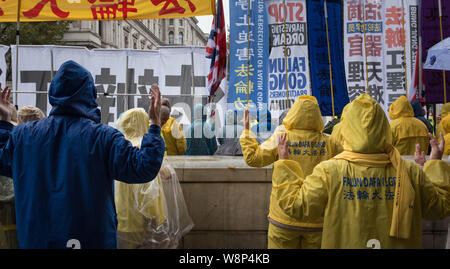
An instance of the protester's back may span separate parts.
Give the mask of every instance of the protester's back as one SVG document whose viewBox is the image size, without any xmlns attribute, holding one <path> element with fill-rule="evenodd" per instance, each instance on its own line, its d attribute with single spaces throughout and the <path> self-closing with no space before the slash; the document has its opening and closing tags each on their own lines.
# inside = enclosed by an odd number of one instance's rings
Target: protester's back
<svg viewBox="0 0 450 269">
<path fill-rule="evenodd" d="M 218 130 L 218 134 L 217 139 L 220 145 L 214 155 L 238 156 L 242 156 L 242 150 L 239 141 L 239 137 L 243 130 L 243 126 L 239 125 L 238 124 L 237 116 L 237 112 L 233 110 L 228 110 L 226 113 L 226 121 L 224 126 Z"/>
<path fill-rule="evenodd" d="M 194 121 L 186 131 L 185 134 L 187 143 L 187 147 L 185 155 L 213 155 L 217 148 L 217 144 L 213 128 L 210 124 L 206 122 L 206 115 L 203 114 L 204 106 L 201 104 L 197 104 L 194 109 Z"/>
<path fill-rule="evenodd" d="M 442 106 L 440 114 L 441 121 L 437 126 L 436 132 L 436 136 L 439 140 L 440 138 L 439 134 L 441 133 L 445 133 L 445 132 L 442 125 L 442 120 L 448 115 L 450 115 L 450 102 L 447 102 Z"/>
<path fill-rule="evenodd" d="M 100 124 L 100 112 L 95 101 L 96 97 L 96 89 L 92 77 L 88 71 L 76 63 L 70 61 L 63 64 L 52 81 L 49 92 L 49 101 L 53 107 L 48 117 L 40 120 L 26 123 L 14 128 L 6 145 L 0 152 L 1 174 L 12 176 L 14 181 L 19 244 L 21 248 L 64 248 L 68 247 L 95 248 L 116 248 L 116 229 L 117 223 L 114 203 L 113 178 L 132 183 L 143 183 L 155 177 L 161 165 L 164 149 L 159 127 L 152 125 L 148 133 L 144 137 L 141 150 L 132 147 L 130 142 L 125 140 L 122 134 L 114 128 Z"/>
<path fill-rule="evenodd" d="M 389 107 L 389 116 L 391 120 L 390 125 L 393 137 L 393 146 L 398 149 L 401 155 L 414 155 L 416 144 L 420 144 L 421 148 L 426 152 L 428 148 L 428 129 L 424 123 L 414 117 L 414 113 L 411 105 L 405 96 L 401 96 Z"/>
<path fill-rule="evenodd" d="M 308 96 L 299 96 L 283 120 L 283 125 L 278 126 L 271 137 L 259 146 L 256 142 L 256 140 L 248 139 L 248 133 L 241 136 L 241 144 L 245 160 L 249 166 L 258 167 L 266 166 L 274 162 L 278 159 L 278 154 L 277 149 L 278 145 L 278 141 L 277 137 L 280 132 L 287 132 L 290 143 L 291 158 L 296 161 L 301 165 L 305 175 L 309 175 L 315 166 L 322 161 L 329 159 L 341 151 L 341 146 L 327 135 L 322 133 L 323 127 L 323 122 L 317 101 L 314 97 Z"/>
<path fill-rule="evenodd" d="M 448 199 L 449 178 L 444 176 L 449 170 L 448 164 L 439 160 L 425 164 L 425 170 L 434 173 L 429 179 L 434 180 L 435 186 L 426 178 L 421 168 L 413 163 L 402 159 L 396 149 L 392 147 L 392 136 L 387 119 L 381 107 L 367 94 L 363 94 L 352 102 L 344 112 L 341 132 L 344 140 L 344 152 L 336 156 L 331 160 L 320 163 L 309 177 L 304 177 L 298 164 L 289 160 L 278 161 L 274 167 L 273 184 L 277 187 L 275 195 L 279 200 L 280 207 L 290 216 L 304 221 L 324 217 L 322 248 L 371 248 L 371 241 L 378 242 L 381 248 L 422 248 L 422 218 L 431 219 L 440 219 L 450 215 L 450 206 Z M 395 200 L 399 206 L 398 211 L 394 209 Z M 442 186 L 441 190 L 436 186 Z"/>
<path fill-rule="evenodd" d="M 427 127 L 429 133 L 433 134 L 434 132 L 433 127 L 430 122 L 425 117 L 425 113 L 422 107 L 422 105 L 420 101 L 416 99 L 411 102 L 411 103 L 414 113 L 414 117 L 415 117 L 424 123 Z"/>
</svg>

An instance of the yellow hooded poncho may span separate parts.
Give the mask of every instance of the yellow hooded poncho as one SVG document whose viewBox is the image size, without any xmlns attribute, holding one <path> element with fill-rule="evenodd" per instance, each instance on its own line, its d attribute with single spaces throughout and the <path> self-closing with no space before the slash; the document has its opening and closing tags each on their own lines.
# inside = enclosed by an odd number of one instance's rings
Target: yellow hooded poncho
<svg viewBox="0 0 450 269">
<path fill-rule="evenodd" d="M 127 184 L 119 181 L 115 181 L 115 201 L 117 214 L 119 239 L 126 241 L 125 248 L 135 248 L 141 245 L 151 232 L 152 227 L 156 227 L 162 224 L 166 220 L 165 202 L 159 174 L 156 179 L 144 184 Z M 148 132 L 149 122 L 148 114 L 141 108 L 135 108 L 124 112 L 118 120 L 117 124 L 117 128 L 124 134 L 125 138 L 131 142 L 133 146 L 140 147 L 144 135 Z"/>
<path fill-rule="evenodd" d="M 287 114 L 283 121 L 283 125 L 279 126 L 268 140 L 259 145 L 251 131 L 245 129 L 241 136 L 240 141 L 244 158 L 248 165 L 254 167 L 262 167 L 274 163 L 278 158 L 278 137 L 279 133 L 284 132 L 288 133 L 290 157 L 300 165 L 305 176 L 311 174 L 315 166 L 321 162 L 329 159 L 342 151 L 342 147 L 337 142 L 321 132 L 324 126 L 318 103 L 315 97 L 303 95 L 297 98 L 297 99 Z M 279 223 L 291 226 L 311 228 L 318 228 L 322 227 L 322 219 L 317 219 L 312 222 L 296 220 L 290 217 L 280 210 L 272 194 L 271 196 L 269 217 Z"/>
<path fill-rule="evenodd" d="M 436 136 L 440 142 L 440 135 L 438 134 L 442 133 L 445 134 L 445 131 L 442 125 L 442 123 L 443 119 L 449 115 L 450 115 L 450 102 L 444 104 L 441 109 L 441 121 L 437 126 L 436 132 Z"/>
<path fill-rule="evenodd" d="M 393 136 L 393 145 L 397 148 L 401 155 L 414 155 L 416 144 L 420 144 L 421 149 L 427 153 L 429 143 L 428 132 L 426 125 L 414 116 L 413 108 L 405 96 L 401 96 L 389 107 L 389 116 L 391 120 L 390 124 Z"/>
<path fill-rule="evenodd" d="M 316 166 L 312 174 L 304 179 L 299 163 L 289 160 L 278 160 L 274 166 L 272 191 L 282 210 L 292 218 L 303 221 L 324 218 L 322 241 L 322 248 L 369 248 L 369 240 L 376 239 L 382 248 L 422 248 L 422 218 L 431 219 L 441 219 L 450 215 L 449 177 L 450 167 L 443 161 L 428 161 L 424 168 L 428 176 L 433 179 L 433 184 L 419 166 L 411 162 L 403 160 L 391 144 L 392 136 L 387 118 L 378 103 L 367 94 L 363 94 L 349 104 L 345 112 L 341 128 L 345 151 L 337 156 L 333 160 L 325 161 Z"/>
<path fill-rule="evenodd" d="M 184 155 L 185 151 L 186 151 L 187 145 L 186 139 L 182 128 L 180 124 L 173 117 L 169 117 L 168 121 L 161 128 L 165 143 L 167 152 L 167 155 Z"/>
<path fill-rule="evenodd" d="M 442 130 L 443 128 L 444 138 L 445 142 L 444 155 L 450 155 L 450 112 L 441 122 Z"/>
</svg>

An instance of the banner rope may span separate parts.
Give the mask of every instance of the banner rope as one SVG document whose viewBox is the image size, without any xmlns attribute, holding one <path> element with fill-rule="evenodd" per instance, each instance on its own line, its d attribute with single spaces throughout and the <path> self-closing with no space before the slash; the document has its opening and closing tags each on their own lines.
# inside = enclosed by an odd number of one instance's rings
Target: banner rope
<svg viewBox="0 0 450 269">
<path fill-rule="evenodd" d="M 331 57 L 330 50 L 329 35 L 329 31 L 327 19 L 328 19 L 327 8 L 327 1 L 325 0 L 324 3 L 324 11 L 325 19 L 326 33 L 327 41 L 328 55 L 329 65 L 330 83 L 330 87 L 332 106 L 332 113 L 333 119 L 335 116 L 334 95 L 333 79 L 332 72 Z"/>
<path fill-rule="evenodd" d="M 407 66 L 406 47 L 406 34 L 405 27 L 404 8 L 404 0 L 402 0 L 402 32 L 403 58 L 404 75 L 405 81 L 404 86 L 405 90 L 405 94 L 408 99 L 408 95 L 407 72 Z"/>
<path fill-rule="evenodd" d="M 367 57 L 368 59 L 367 54 L 366 37 L 366 33 L 365 14 L 365 0 L 363 2 L 362 12 L 363 22 L 363 29 L 362 27 L 363 33 L 364 52 L 365 54 L 365 62 L 364 62 L 366 74 L 366 93 L 369 94 L 369 85 L 368 76 L 368 72 L 367 61 L 368 63 Z"/>
<path fill-rule="evenodd" d="M 441 42 L 443 39 L 443 33 L 442 16 L 442 9 L 441 0 L 438 0 L 439 14 L 440 28 L 440 32 Z M 447 71 L 443 70 L 443 79 L 444 97 L 444 104 L 447 103 L 447 99 L 446 92 L 447 94 L 446 85 L 446 72 Z"/>
<path fill-rule="evenodd" d="M 247 109 L 249 106 L 249 94 L 250 86 L 249 88 L 250 82 L 250 77 L 249 79 L 250 69 L 250 10 L 251 0 L 248 0 L 247 3 L 247 90 Z"/>
<path fill-rule="evenodd" d="M 286 21 L 287 15 L 286 0 L 284 0 L 283 6 L 284 10 L 284 42 L 285 40 L 284 48 L 285 62 L 286 80 L 286 84 L 287 102 L 287 108 L 290 108 L 289 93 L 289 88 L 288 69 L 288 65 L 287 46 L 287 38 Z"/>
</svg>

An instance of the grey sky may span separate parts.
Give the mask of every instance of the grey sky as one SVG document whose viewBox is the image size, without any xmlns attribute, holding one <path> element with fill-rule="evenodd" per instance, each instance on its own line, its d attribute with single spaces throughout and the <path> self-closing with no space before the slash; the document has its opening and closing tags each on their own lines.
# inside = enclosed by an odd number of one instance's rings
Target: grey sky
<svg viewBox="0 0 450 269">
<path fill-rule="evenodd" d="M 203 30 L 203 32 L 210 34 L 209 33 L 211 29 L 211 26 L 213 18 L 213 15 L 208 15 L 206 16 L 199 16 L 195 17 L 199 20 L 198 26 Z M 223 0 L 223 6 L 225 15 L 225 19 L 226 29 L 230 28 L 229 27 L 229 0 Z"/>
</svg>

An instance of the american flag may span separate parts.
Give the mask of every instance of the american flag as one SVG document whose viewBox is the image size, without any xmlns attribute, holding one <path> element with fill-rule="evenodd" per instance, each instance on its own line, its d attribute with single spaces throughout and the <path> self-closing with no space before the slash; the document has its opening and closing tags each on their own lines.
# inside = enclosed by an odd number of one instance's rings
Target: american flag
<svg viewBox="0 0 450 269">
<path fill-rule="evenodd" d="M 218 0 L 216 7 L 216 15 L 213 20 L 212 27 L 206 49 L 206 57 L 211 59 L 210 72 L 208 75 L 208 87 L 210 91 L 209 99 L 211 100 L 219 86 L 222 80 L 222 79 L 226 77 L 226 60 L 227 56 L 226 37 L 223 7 L 222 0 Z"/>
</svg>

